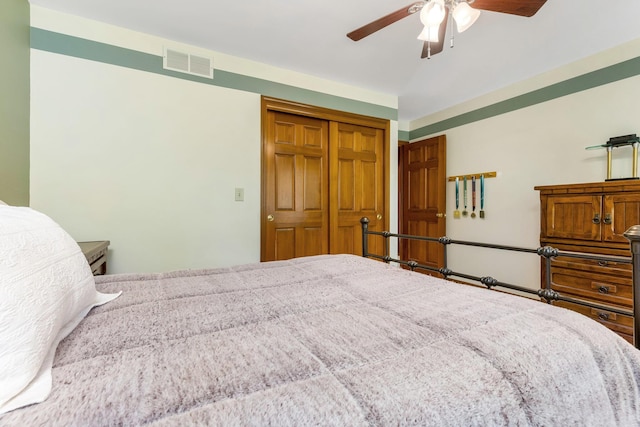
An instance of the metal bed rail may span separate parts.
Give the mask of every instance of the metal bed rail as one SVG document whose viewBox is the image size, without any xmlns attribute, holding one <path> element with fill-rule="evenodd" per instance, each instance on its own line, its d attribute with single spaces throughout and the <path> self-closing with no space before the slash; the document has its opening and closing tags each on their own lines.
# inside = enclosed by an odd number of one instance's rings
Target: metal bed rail
<svg viewBox="0 0 640 427">
<path fill-rule="evenodd" d="M 555 301 L 562 301 L 614 313 L 633 317 L 634 333 L 634 346 L 640 350 L 640 293 L 640 225 L 632 226 L 623 235 L 630 241 L 631 257 L 618 257 L 561 251 L 549 246 L 539 247 L 535 249 L 451 239 L 447 237 L 436 238 L 393 233 L 386 231 L 372 231 L 368 229 L 369 219 L 364 217 L 360 220 L 362 228 L 362 245 L 363 257 L 378 259 L 388 263 L 392 262 L 409 267 L 413 271 L 417 269 L 440 273 L 444 278 L 455 277 L 479 282 L 488 288 L 500 287 L 538 296 L 548 303 Z M 552 289 L 551 272 L 551 258 L 561 257 L 632 264 L 633 310 L 626 310 L 616 307 L 564 296 Z M 544 259 L 546 281 L 545 286 L 538 289 L 534 289 L 500 281 L 490 276 L 477 276 L 451 270 L 447 266 L 447 249 L 448 245 L 460 245 L 535 254 Z M 444 252 L 444 266 L 438 268 L 422 264 L 415 261 L 408 261 L 392 258 L 389 254 L 389 238 L 434 242 L 442 245 Z M 375 235 L 384 237 L 384 255 L 368 253 L 368 235 Z"/>
</svg>

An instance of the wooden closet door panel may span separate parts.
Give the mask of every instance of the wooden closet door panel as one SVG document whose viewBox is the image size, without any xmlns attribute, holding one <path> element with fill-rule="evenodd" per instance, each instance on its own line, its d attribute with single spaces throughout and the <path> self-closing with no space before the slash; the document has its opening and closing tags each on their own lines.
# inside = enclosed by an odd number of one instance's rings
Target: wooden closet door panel
<svg viewBox="0 0 640 427">
<path fill-rule="evenodd" d="M 281 260 L 296 257 L 327 253 L 329 248 L 328 239 L 329 234 L 328 185 L 328 145 L 329 138 L 328 121 L 279 112 L 269 111 L 267 115 L 267 128 L 263 152 L 265 186 L 263 198 L 267 218 L 262 218 L 264 237 L 262 256 L 262 261 Z"/>
<path fill-rule="evenodd" d="M 289 227 L 289 228 L 280 226 L 280 227 L 275 228 L 274 232 L 275 236 L 274 249 L 274 259 L 280 260 L 289 259 L 295 257 L 295 243 L 296 227 Z"/>
<path fill-rule="evenodd" d="M 370 219 L 369 228 L 374 231 L 383 231 L 385 207 L 384 174 L 384 132 L 378 129 L 348 124 L 332 122 L 330 126 L 331 137 L 330 148 L 331 181 L 330 196 L 331 213 L 330 218 L 330 253 L 362 254 L 361 241 L 362 237 L 360 219 L 365 216 Z M 372 236 L 369 240 L 369 249 L 371 253 L 384 254 L 382 237 Z"/>
<path fill-rule="evenodd" d="M 285 154 L 275 153 L 274 157 L 275 165 L 275 211 L 295 211 L 295 191 L 296 187 L 295 176 L 295 165 L 296 159 L 294 154 Z"/>
</svg>

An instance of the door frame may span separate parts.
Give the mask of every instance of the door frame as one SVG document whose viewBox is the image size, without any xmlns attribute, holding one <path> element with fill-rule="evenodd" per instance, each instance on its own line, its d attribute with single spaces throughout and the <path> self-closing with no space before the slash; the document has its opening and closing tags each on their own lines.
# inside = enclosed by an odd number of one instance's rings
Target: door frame
<svg viewBox="0 0 640 427">
<path fill-rule="evenodd" d="M 398 153 L 397 178 L 397 203 L 398 201 L 397 212 L 398 222 L 397 227 L 398 233 L 403 234 L 405 230 L 401 227 L 404 223 L 404 185 L 403 181 L 404 171 L 404 151 L 403 146 L 410 144 L 410 142 L 405 140 L 399 140 L 397 149 Z M 404 259 L 403 254 L 402 245 L 399 241 L 398 248 L 398 254 L 400 259 Z"/>
<path fill-rule="evenodd" d="M 264 255 L 266 251 L 266 218 L 267 214 L 266 203 L 266 175 L 264 155 L 267 142 L 267 111 L 275 111 L 326 120 L 330 122 L 341 122 L 384 130 L 384 195 L 385 199 L 384 210 L 384 229 L 389 230 L 390 199 L 390 120 L 367 116 L 295 102 L 265 96 L 261 96 L 261 174 L 260 233 L 260 260 L 264 262 Z"/>
</svg>

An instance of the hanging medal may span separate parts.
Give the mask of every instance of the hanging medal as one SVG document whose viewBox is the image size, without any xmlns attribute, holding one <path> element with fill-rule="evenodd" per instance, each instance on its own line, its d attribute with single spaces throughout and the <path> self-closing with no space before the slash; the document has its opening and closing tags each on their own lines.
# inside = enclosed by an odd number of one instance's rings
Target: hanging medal
<svg viewBox="0 0 640 427">
<path fill-rule="evenodd" d="M 462 212 L 462 216 L 466 217 L 468 213 L 467 210 L 467 176 L 465 175 L 463 179 L 463 198 L 464 208 Z"/>
<path fill-rule="evenodd" d="M 454 212 L 454 218 L 460 218 L 459 203 L 459 177 L 455 177 L 455 206 L 456 208 Z"/>
<path fill-rule="evenodd" d="M 481 175 L 480 180 L 480 206 L 479 217 L 481 218 L 485 218 L 484 205 L 484 175 Z"/>
<path fill-rule="evenodd" d="M 475 209 L 476 211 L 476 179 L 475 175 L 473 176 L 472 177 L 472 209 L 471 218 L 475 218 L 476 216 Z"/>
</svg>

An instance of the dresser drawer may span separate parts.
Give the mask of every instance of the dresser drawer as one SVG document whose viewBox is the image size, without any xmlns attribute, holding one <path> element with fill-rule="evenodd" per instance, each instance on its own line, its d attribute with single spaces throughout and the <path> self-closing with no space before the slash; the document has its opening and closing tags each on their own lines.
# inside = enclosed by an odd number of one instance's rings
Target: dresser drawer
<svg viewBox="0 0 640 427">
<path fill-rule="evenodd" d="M 562 294 L 567 294 L 576 295 L 584 299 L 616 305 L 631 308 L 633 303 L 632 282 L 630 278 L 622 277 L 612 274 L 604 274 L 569 268 L 551 267 L 551 274 L 552 288 Z"/>
<path fill-rule="evenodd" d="M 621 277 L 632 279 L 632 267 L 631 263 L 618 262 L 614 261 L 601 261 L 585 259 L 562 257 L 558 257 L 551 260 L 552 267 L 566 268 L 604 274 L 612 274 Z"/>
<path fill-rule="evenodd" d="M 554 301 L 553 304 L 557 306 L 563 307 L 580 313 L 602 324 L 611 330 L 615 332 L 632 344 L 633 344 L 633 317 L 588 307 L 563 301 Z"/>
</svg>

